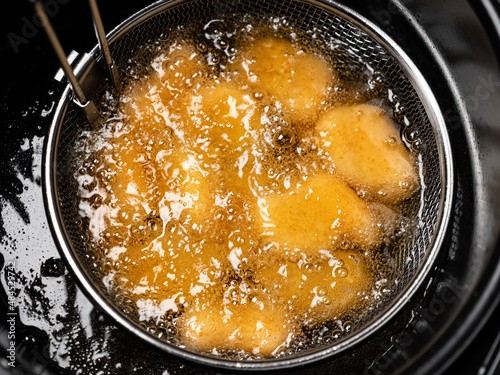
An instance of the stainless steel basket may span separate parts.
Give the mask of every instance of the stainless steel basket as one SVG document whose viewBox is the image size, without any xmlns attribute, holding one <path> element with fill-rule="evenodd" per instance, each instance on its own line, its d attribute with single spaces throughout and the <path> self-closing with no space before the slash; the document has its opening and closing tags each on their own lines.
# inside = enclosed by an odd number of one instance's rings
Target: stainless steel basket
<svg viewBox="0 0 500 375">
<path fill-rule="evenodd" d="M 132 309 L 120 304 L 108 292 L 96 269 L 102 260 L 98 254 L 88 247 L 89 239 L 79 214 L 74 159 L 75 143 L 81 132 L 92 130 L 78 106 L 72 101 L 71 87 L 67 87 L 59 102 L 46 144 L 44 172 L 44 185 L 47 211 L 54 235 L 62 253 L 83 288 L 95 303 L 108 313 L 120 326 L 162 351 L 199 363 L 223 368 L 259 370 L 299 366 L 343 352 L 365 339 L 389 321 L 409 301 L 427 277 L 438 254 L 450 212 L 453 180 L 451 151 L 442 113 L 425 79 L 401 47 L 371 22 L 346 7 L 332 1 L 272 0 L 239 0 L 235 1 L 213 0 L 180 0 L 155 3 L 132 16 L 108 34 L 111 51 L 117 65 L 126 79 L 125 67 L 144 46 L 165 38 L 181 26 L 217 18 L 228 18 L 247 15 L 264 20 L 274 17 L 286 19 L 294 28 L 305 32 L 313 30 L 338 57 L 336 68 L 344 74 L 370 74 L 376 70 L 378 75 L 372 77 L 385 105 L 392 110 L 394 119 L 401 125 L 401 133 L 416 155 L 422 167 L 420 171 L 422 184 L 420 195 L 407 210 L 419 224 L 412 235 L 402 242 L 389 254 L 394 265 L 395 286 L 377 307 L 364 315 L 363 320 L 349 334 L 329 343 L 276 359 L 262 360 L 234 360 L 205 356 L 180 348 L 174 340 L 159 337 L 141 324 Z M 97 46 L 81 59 L 74 71 L 84 87 L 94 87 L 97 97 L 106 83 L 99 77 L 101 53 Z"/>
</svg>

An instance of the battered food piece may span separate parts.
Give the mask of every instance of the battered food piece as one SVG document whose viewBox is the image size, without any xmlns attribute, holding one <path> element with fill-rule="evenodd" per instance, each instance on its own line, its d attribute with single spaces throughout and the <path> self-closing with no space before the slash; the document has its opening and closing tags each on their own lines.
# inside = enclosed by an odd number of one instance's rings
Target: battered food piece
<svg viewBox="0 0 500 375">
<path fill-rule="evenodd" d="M 208 207 L 210 199 L 210 184 L 206 175 L 193 155 L 187 152 L 165 148 L 157 153 L 155 159 L 146 158 L 140 147 L 133 146 L 122 154 L 118 161 L 121 167 L 115 168 L 114 185 L 113 192 L 118 205 L 127 204 L 137 207 L 143 207 L 147 214 L 154 211 L 160 214 L 164 220 L 174 219 L 179 220 L 183 211 L 197 217 L 202 220 L 203 211 Z"/>
<path fill-rule="evenodd" d="M 226 292 L 223 296 L 215 297 L 199 298 L 194 306 L 183 313 L 179 319 L 180 331 L 185 344 L 198 350 L 208 352 L 224 350 L 242 350 L 249 353 L 266 357 L 275 354 L 291 340 L 293 336 L 291 328 L 284 310 L 275 303 L 267 296 L 262 293 L 255 293 L 248 295 L 246 289 L 250 286 L 243 284 L 235 288 L 235 290 Z M 245 296 L 231 300 L 229 296 L 232 292 L 240 293 Z"/>
<path fill-rule="evenodd" d="M 195 151 L 203 162 L 224 185 L 245 192 L 249 191 L 247 177 L 253 166 L 254 156 L 252 155 L 255 139 L 259 137 L 259 132 L 263 126 L 261 121 L 262 109 L 251 96 L 248 90 L 244 90 L 231 83 L 214 81 L 209 85 L 205 86 L 190 96 L 189 103 L 187 110 L 189 118 L 182 130 L 184 139 L 189 148 Z"/>
<path fill-rule="evenodd" d="M 212 200 L 211 193 L 212 188 L 208 177 L 208 173 L 201 168 L 200 163 L 196 160 L 196 156 L 191 153 L 184 150 L 176 151 L 165 151 L 157 154 L 157 162 L 163 183 L 157 185 L 163 195 L 159 208 L 161 217 L 177 220 L 181 220 L 183 212 L 187 212 L 199 222 L 203 222 L 206 218 L 206 212 L 209 208 Z"/>
<path fill-rule="evenodd" d="M 169 232 L 151 243 L 147 248 L 135 249 L 131 246 L 117 257 L 116 267 L 120 270 L 116 274 L 114 283 L 120 287 L 124 296 L 137 304 L 141 321 L 159 317 L 171 310 L 176 314 L 185 304 L 190 302 L 200 294 L 205 292 L 220 280 L 222 273 L 230 267 L 224 250 L 212 243 L 205 241 L 194 243 L 186 240 L 185 228 L 179 224 L 175 226 L 167 225 Z"/>
<path fill-rule="evenodd" d="M 152 94 L 145 87 L 157 87 L 153 79 L 142 83 L 130 93 L 131 101 L 124 104 L 125 111 L 132 113 L 127 131 L 112 141 L 114 152 L 110 161 L 114 174 L 110 184 L 111 202 L 115 204 L 116 209 L 107 208 L 108 220 L 106 231 L 112 233 L 124 228 L 126 241 L 109 248 L 106 253 L 112 269 L 110 281 L 121 290 L 123 294 L 136 303 L 142 320 L 165 313 L 166 309 L 177 311 L 178 307 L 213 283 L 228 264 L 225 253 L 209 240 L 201 241 L 197 236 L 206 229 L 205 224 L 210 215 L 213 201 L 212 185 L 194 152 L 185 148 L 181 140 L 175 138 L 172 131 L 158 115 L 158 106 L 162 105 L 157 96 Z"/>
<path fill-rule="evenodd" d="M 243 61 L 243 67 L 252 86 L 262 90 L 262 94 L 274 97 L 280 104 L 284 113 L 289 117 L 292 123 L 310 124 L 315 121 L 334 79 L 334 75 L 332 69 L 324 59 L 320 57 L 296 47 L 286 39 L 271 36 L 267 36 L 254 42 L 247 51 L 248 58 Z"/>
<path fill-rule="evenodd" d="M 152 61 L 153 72 L 144 79 L 130 86 L 129 92 L 123 99 L 121 109 L 130 124 L 134 127 L 135 131 L 143 131 L 142 136 L 147 139 L 150 135 L 158 134 L 158 143 L 170 141 L 174 138 L 184 140 L 185 129 L 190 120 L 190 115 L 187 110 L 191 95 L 207 85 L 207 68 L 200 54 L 195 47 L 187 43 L 174 43 L 164 49 L 166 50 Z"/>
<path fill-rule="evenodd" d="M 260 112 L 257 108 L 256 103 L 248 92 L 229 83 L 213 81 L 210 85 L 205 86 L 189 97 L 187 109 L 188 117 L 184 131 L 184 137 L 190 140 L 190 146 L 195 149 L 199 147 L 211 157 L 216 158 L 238 157 L 246 150 L 253 138 L 252 132 L 260 129 Z"/>
<path fill-rule="evenodd" d="M 199 238 L 203 232 L 209 232 L 206 223 L 210 217 L 213 199 L 208 179 L 190 153 L 164 150 L 158 154 L 153 166 L 149 165 L 154 176 L 144 173 L 147 169 L 139 162 L 135 161 L 117 175 L 115 189 L 118 202 L 118 211 L 112 221 L 115 225 L 108 229 L 114 233 L 117 224 L 126 229 L 128 240 L 122 245 L 113 247 L 106 253 L 116 271 L 113 282 L 132 300 L 136 301 L 140 315 L 147 318 L 159 313 L 163 314 L 166 308 L 175 310 L 180 305 L 217 281 L 223 269 L 229 267 L 225 250 L 208 239 Z M 120 213 L 129 204 L 133 214 Z M 150 179 L 154 177 L 154 183 L 150 186 Z"/>
<path fill-rule="evenodd" d="M 337 173 L 358 191 L 367 193 L 369 197 L 374 198 L 388 204 L 395 205 L 409 198 L 418 188 L 418 177 L 409 152 L 402 142 L 398 131 L 395 125 L 383 110 L 379 107 L 367 104 L 334 108 L 323 114 L 316 124 L 316 129 L 320 139 L 320 146 L 327 151 L 329 159 Z"/>
<path fill-rule="evenodd" d="M 276 194 L 259 199 L 258 203 L 260 215 L 256 215 L 260 220 L 262 235 L 277 243 L 284 249 L 298 249 L 309 254 L 315 254 L 318 250 L 331 248 L 333 243 L 339 243 L 343 240 L 347 239 L 362 246 L 370 246 L 378 244 L 382 236 L 366 203 L 356 195 L 354 191 L 343 182 L 334 176 L 326 173 L 321 173 L 315 176 L 309 177 L 305 182 L 286 194 Z"/>
<path fill-rule="evenodd" d="M 174 107 L 178 105 L 179 101 L 189 93 L 198 89 L 203 86 L 206 80 L 207 73 L 207 69 L 202 56 L 193 45 L 185 42 L 180 43 L 175 43 L 166 48 L 164 53 L 157 57 L 152 65 L 158 75 L 149 81 L 158 86 L 158 90 L 163 104 L 168 107 Z"/>
<path fill-rule="evenodd" d="M 302 316 L 307 315 L 321 321 L 326 318 L 338 317 L 350 310 L 362 307 L 370 292 L 374 281 L 374 273 L 369 270 L 366 257 L 362 253 L 351 250 L 332 250 L 319 252 L 316 256 L 303 257 L 297 262 L 289 260 L 285 257 L 275 259 L 266 266 L 257 269 L 254 276 L 257 283 L 268 289 L 279 300 L 290 306 L 293 313 Z"/>
</svg>

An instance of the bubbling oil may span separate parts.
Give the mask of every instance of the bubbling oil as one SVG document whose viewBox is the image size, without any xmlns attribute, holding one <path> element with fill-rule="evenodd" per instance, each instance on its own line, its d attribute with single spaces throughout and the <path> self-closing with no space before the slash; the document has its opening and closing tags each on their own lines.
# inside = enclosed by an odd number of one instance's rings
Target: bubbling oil
<svg viewBox="0 0 500 375">
<path fill-rule="evenodd" d="M 346 335 L 379 304 L 391 286 L 392 269 L 383 249 L 395 247 L 402 224 L 409 221 L 401 215 L 400 203 L 412 198 L 419 187 L 412 156 L 402 143 L 396 126 L 383 109 L 364 103 L 356 84 L 345 81 L 334 63 L 336 58 L 305 42 L 307 36 L 293 29 L 285 19 L 272 19 L 269 25 L 247 18 L 237 24 L 217 19 L 198 25 L 142 48 L 128 68 L 128 84 L 118 98 L 106 92 L 100 104 L 108 118 L 102 127 L 84 133 L 80 139 L 75 177 L 79 184 L 79 210 L 88 225 L 87 237 L 102 261 L 96 263 L 96 271 L 118 304 L 126 307 L 145 328 L 175 345 L 222 358 L 252 359 L 289 355 L 311 347 L 330 343 Z"/>
</svg>

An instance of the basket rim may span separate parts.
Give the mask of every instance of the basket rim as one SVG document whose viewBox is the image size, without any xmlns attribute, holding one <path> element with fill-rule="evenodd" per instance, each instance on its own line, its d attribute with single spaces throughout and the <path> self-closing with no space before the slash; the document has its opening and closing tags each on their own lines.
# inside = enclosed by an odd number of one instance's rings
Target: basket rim
<svg viewBox="0 0 500 375">
<path fill-rule="evenodd" d="M 174 346 L 144 331 L 137 323 L 133 322 L 105 297 L 100 292 L 79 260 L 69 241 L 64 224 L 61 218 L 59 200 L 57 196 L 56 165 L 58 141 L 62 123 L 72 96 L 70 85 L 66 87 L 58 103 L 45 143 L 42 186 L 44 193 L 44 199 L 49 225 L 59 251 L 75 277 L 79 285 L 95 306 L 103 310 L 115 322 L 128 332 L 163 352 L 174 355 L 181 359 L 203 365 L 224 369 L 256 371 L 291 368 L 308 364 L 342 353 L 365 340 L 384 326 L 403 308 L 422 286 L 428 277 L 443 242 L 451 213 L 454 183 L 453 166 L 450 140 L 447 135 L 445 121 L 436 98 L 421 72 L 401 47 L 379 27 L 368 19 L 336 1 L 326 0 L 293 0 L 314 5 L 341 17 L 364 31 L 386 49 L 389 54 L 398 62 L 421 100 L 435 133 L 440 161 L 442 185 L 440 201 L 440 210 L 431 244 L 419 269 L 405 288 L 400 292 L 400 296 L 390 303 L 377 317 L 354 334 L 330 345 L 303 354 L 299 353 L 290 357 L 272 359 L 240 361 L 209 357 Z M 132 28 L 175 5 L 197 0 L 160 0 L 135 13 L 116 27 L 107 35 L 110 46 Z M 75 68 L 75 75 L 80 79 L 93 63 L 100 52 L 98 44 L 89 53 L 84 55 Z"/>
</svg>

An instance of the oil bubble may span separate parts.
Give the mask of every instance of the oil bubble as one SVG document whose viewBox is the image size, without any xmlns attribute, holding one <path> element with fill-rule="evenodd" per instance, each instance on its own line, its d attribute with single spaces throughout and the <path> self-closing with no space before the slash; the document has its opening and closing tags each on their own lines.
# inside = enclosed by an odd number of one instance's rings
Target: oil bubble
<svg viewBox="0 0 500 375">
<path fill-rule="evenodd" d="M 344 267 L 339 267 L 334 270 L 334 276 L 338 278 L 344 278 L 348 276 L 348 270 Z"/>
<path fill-rule="evenodd" d="M 350 249 L 351 247 L 351 242 L 348 240 L 342 240 L 340 244 L 341 249 L 346 250 Z"/>
<path fill-rule="evenodd" d="M 352 322 L 348 320 L 349 321 L 345 321 L 342 326 L 345 333 L 346 332 L 350 332 L 353 326 Z"/>
<path fill-rule="evenodd" d="M 397 144 L 397 140 L 396 138 L 391 136 L 392 137 L 387 138 L 384 142 L 387 146 L 392 147 L 396 146 Z"/>
<path fill-rule="evenodd" d="M 161 229 L 162 225 L 161 219 L 159 218 L 154 218 L 149 220 L 148 221 L 148 228 L 151 232 L 155 232 Z"/>
<path fill-rule="evenodd" d="M 196 44 L 196 46 L 197 50 L 202 53 L 205 53 L 207 50 L 207 44 L 205 42 L 201 41 Z"/>
<path fill-rule="evenodd" d="M 407 128 L 406 130 L 405 128 L 404 135 L 405 137 L 408 142 L 414 142 L 417 138 L 419 135 L 419 130 L 416 128 Z"/>
<path fill-rule="evenodd" d="M 416 152 L 421 152 L 423 148 L 423 144 L 420 138 L 416 138 L 418 139 L 415 139 L 411 146 L 412 150 Z"/>
<path fill-rule="evenodd" d="M 179 226 L 179 222 L 177 220 L 173 219 L 169 221 L 168 221 L 165 226 L 165 231 L 172 234 L 177 230 Z"/>
<path fill-rule="evenodd" d="M 228 46 L 230 47 L 226 48 L 226 54 L 229 56 L 236 56 L 238 52 L 238 50 L 233 46 Z"/>
<path fill-rule="evenodd" d="M 291 26 L 289 21 L 287 19 L 283 18 L 282 18 L 280 22 L 280 26 L 281 28 L 286 30 L 290 29 Z"/>
<path fill-rule="evenodd" d="M 312 274 L 314 271 L 314 266 L 310 263 L 305 263 L 302 267 L 304 273 L 308 274 Z"/>
<path fill-rule="evenodd" d="M 216 48 L 220 49 L 224 49 L 229 45 L 229 41 L 224 37 L 220 37 L 222 38 L 218 38 L 215 43 Z"/>
<path fill-rule="evenodd" d="M 275 148 L 282 149 L 286 149 L 290 148 L 295 144 L 296 138 L 295 132 L 291 129 L 289 128 L 285 128 L 279 130 L 274 134 L 272 139 L 272 143 Z"/>
<path fill-rule="evenodd" d="M 259 101 L 263 99 L 264 98 L 264 94 L 263 93 L 259 91 L 255 91 L 254 93 L 253 91 L 253 98 Z"/>
<path fill-rule="evenodd" d="M 208 147 L 207 153 L 210 158 L 225 158 L 227 157 L 232 153 L 232 149 L 230 145 L 227 141 L 219 141 L 217 142 L 211 142 Z"/>
<path fill-rule="evenodd" d="M 210 53 L 207 57 L 207 63 L 212 66 L 219 64 L 221 60 L 221 56 L 217 53 L 213 52 L 215 53 Z"/>
</svg>

